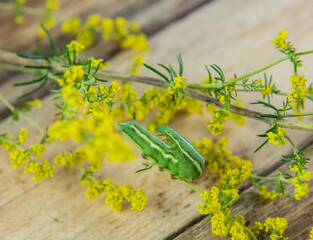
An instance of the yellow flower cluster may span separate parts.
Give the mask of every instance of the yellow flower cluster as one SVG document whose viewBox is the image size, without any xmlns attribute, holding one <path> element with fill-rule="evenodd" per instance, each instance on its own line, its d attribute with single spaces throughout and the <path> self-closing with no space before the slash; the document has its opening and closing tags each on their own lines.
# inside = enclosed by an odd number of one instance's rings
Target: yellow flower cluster
<svg viewBox="0 0 313 240">
<path fill-rule="evenodd" d="M 301 198 L 307 195 L 309 189 L 307 183 L 302 182 L 305 181 L 309 181 L 311 178 L 312 172 L 305 172 L 305 170 L 300 170 L 299 167 L 295 166 L 294 167 L 290 166 L 290 169 L 291 171 L 296 173 L 296 177 L 292 178 L 291 179 L 292 183 L 295 187 L 295 199 L 297 200 L 301 200 Z"/>
<path fill-rule="evenodd" d="M 29 132 L 27 128 L 26 130 L 26 128 L 22 127 L 17 138 L 17 142 L 20 143 L 26 143 L 28 136 Z"/>
<path fill-rule="evenodd" d="M 79 42 L 74 40 L 75 41 L 72 41 L 68 44 L 66 46 L 69 53 L 70 60 L 73 61 L 74 61 L 74 59 L 75 53 L 77 57 L 77 54 L 85 49 L 85 46 Z"/>
<path fill-rule="evenodd" d="M 29 161 L 28 164 L 29 165 L 24 168 L 24 173 L 27 174 L 35 174 L 35 176 L 33 178 L 34 181 L 38 182 L 44 179 L 44 178 L 53 177 L 53 173 L 54 167 L 51 167 L 47 159 L 44 161 L 45 162 L 40 164 L 33 161 Z"/>
<path fill-rule="evenodd" d="M 58 10 L 59 6 L 59 0 L 46 0 L 46 6 L 43 15 L 42 24 L 46 27 L 44 28 L 48 29 L 52 28 L 55 24 L 55 21 L 53 17 L 54 12 Z M 46 36 L 46 34 L 44 30 L 40 27 L 39 30 L 39 35 L 42 37 Z"/>
<path fill-rule="evenodd" d="M 30 101 L 26 104 L 31 107 L 35 107 L 40 108 L 42 107 L 41 101 L 38 99 L 34 99 L 36 100 Z"/>
<path fill-rule="evenodd" d="M 282 236 L 284 232 L 287 228 L 288 224 L 287 220 L 283 218 L 275 217 L 277 218 L 268 218 L 266 219 L 264 225 L 266 233 L 267 232 L 271 232 L 270 239 L 279 239 L 284 237 Z M 289 238 L 285 238 L 283 239 L 287 239 Z"/>
<path fill-rule="evenodd" d="M 196 140 L 193 143 L 194 145 L 205 158 L 207 161 L 207 165 L 209 169 L 212 173 L 218 173 L 221 178 L 221 182 L 218 184 L 226 189 L 235 187 L 235 185 L 240 183 L 251 175 L 252 171 L 252 164 L 251 162 L 232 155 L 228 148 L 228 142 L 227 138 L 223 138 L 214 145 L 212 141 L 204 137 L 200 142 Z"/>
<path fill-rule="evenodd" d="M 278 193 L 274 191 L 270 192 L 268 192 L 266 187 L 265 185 L 261 185 L 260 188 L 260 190 L 259 195 L 264 197 L 266 199 L 272 200 L 276 199 L 276 198 L 278 195 Z"/>
<path fill-rule="evenodd" d="M 308 95 L 310 89 L 306 88 L 306 83 L 307 79 L 302 75 L 295 74 L 290 76 L 291 89 L 293 89 L 294 90 L 290 93 L 286 93 L 288 94 L 286 95 L 289 100 L 289 105 L 294 108 L 295 108 L 296 112 L 299 112 L 301 107 L 303 107 L 303 103 L 304 105 L 306 95 Z"/>
<path fill-rule="evenodd" d="M 267 135 L 269 139 L 269 143 L 273 143 L 275 145 L 283 145 L 288 141 L 284 139 L 283 138 L 285 137 L 286 133 L 285 129 L 284 129 L 280 127 L 278 127 L 274 132 L 270 131 L 272 132 L 267 133 Z"/>
<path fill-rule="evenodd" d="M 183 93 L 184 89 L 185 90 L 187 83 L 186 84 L 186 79 L 181 77 L 179 74 L 174 78 L 174 80 L 173 81 L 167 89 L 167 92 L 172 95 L 175 95 L 179 93 Z"/>
<path fill-rule="evenodd" d="M 24 167 L 24 174 L 36 174 L 33 178 L 34 181 L 40 181 L 45 178 L 53 177 L 53 173 L 54 167 L 51 167 L 47 159 L 42 163 L 38 163 L 31 159 L 31 156 L 34 156 L 36 159 L 43 156 L 46 146 L 43 144 L 30 145 L 28 149 L 24 150 L 18 145 L 27 141 L 28 129 L 22 128 L 19 134 L 14 142 L 10 141 L 11 135 L 1 136 L 0 141 L 0 146 L 4 148 L 9 152 L 9 156 L 11 163 L 13 169 L 18 168 Z"/>
<path fill-rule="evenodd" d="M 197 205 L 199 212 L 202 215 L 216 214 L 216 213 L 220 212 L 221 208 L 221 204 L 219 200 L 219 191 L 217 187 L 212 187 L 211 192 L 205 191 L 201 194 L 200 195 L 203 199 L 204 204 L 203 202 L 201 205 Z"/>
<path fill-rule="evenodd" d="M 230 211 L 228 208 L 235 200 L 239 198 L 238 189 L 231 189 L 225 190 L 221 192 L 217 187 L 212 187 L 211 192 L 205 191 L 199 195 L 203 198 L 203 202 L 201 205 L 197 205 L 200 214 L 205 215 L 209 214 L 212 216 L 211 221 L 211 225 L 212 231 L 215 235 L 220 236 L 230 236 L 234 239 L 250 239 L 248 233 L 244 230 L 243 225 L 245 224 L 245 220 L 243 216 L 236 216 L 232 219 L 229 215 L 230 215 Z M 220 198 L 223 199 L 224 205 L 220 200 Z"/>
<path fill-rule="evenodd" d="M 279 33 L 272 42 L 275 46 L 277 49 L 281 50 L 285 49 L 289 47 L 289 43 L 285 41 L 288 37 L 287 32 L 283 30 L 279 30 Z"/>
<path fill-rule="evenodd" d="M 60 153 L 54 158 L 54 162 L 56 166 L 64 166 L 68 168 L 71 168 L 75 166 L 80 166 L 83 160 L 82 155 L 80 152 L 76 152 L 72 153 L 73 152 L 69 153 L 64 156 L 64 155 Z"/>
<path fill-rule="evenodd" d="M 109 66 L 109 63 L 107 62 L 103 63 L 103 59 L 95 59 L 92 57 L 88 58 L 88 61 L 90 61 L 90 64 L 91 68 L 97 68 L 99 64 L 99 69 L 103 70 Z"/>
<path fill-rule="evenodd" d="M 78 143 L 85 143 L 77 149 L 78 155 L 58 156 L 55 160 L 57 165 L 62 165 L 70 167 L 74 164 L 80 165 L 82 159 L 86 159 L 97 169 L 101 168 L 103 157 L 110 161 L 126 161 L 134 159 L 134 154 L 128 145 L 126 145 L 120 135 L 114 133 L 113 118 L 103 114 L 102 116 L 98 115 L 97 117 L 92 116 L 85 119 L 81 118 L 77 118 L 70 120 L 60 120 L 51 125 L 48 131 L 50 142 L 57 140 L 62 141 L 66 141 L 70 139 Z"/>
<path fill-rule="evenodd" d="M 272 86 L 266 85 L 264 86 L 263 87 L 261 93 L 261 97 L 264 97 L 270 95 L 272 92 L 272 88 L 273 90 Z"/>
<path fill-rule="evenodd" d="M 143 66 L 144 62 L 144 57 L 141 55 L 138 55 L 134 56 L 134 57 L 129 70 L 132 74 L 140 75 L 140 73 L 139 68 Z"/>
<path fill-rule="evenodd" d="M 221 110 L 215 111 L 213 113 L 213 117 L 210 119 L 211 123 L 212 124 L 206 125 L 209 130 L 210 130 L 213 135 L 217 135 L 221 134 L 224 130 L 224 126 L 222 123 L 223 121 L 228 119 L 230 118 L 230 114 L 228 110 L 222 109 Z"/>
<path fill-rule="evenodd" d="M 90 199 L 94 199 L 98 197 L 104 190 L 106 193 L 105 203 L 110 206 L 111 206 L 113 210 L 118 212 L 122 210 L 122 206 L 124 199 L 132 204 L 132 210 L 140 211 L 144 209 L 148 199 L 145 195 L 145 191 L 140 189 L 134 191 L 132 186 L 127 184 L 122 186 L 116 186 L 110 179 L 106 179 L 102 184 L 93 184 L 89 186 L 86 192 L 86 196 Z"/>
<path fill-rule="evenodd" d="M 155 122 L 149 124 L 149 131 L 154 132 L 154 128 L 158 125 L 164 125 L 168 123 L 178 110 L 184 109 L 188 112 L 196 111 L 201 112 L 201 104 L 196 104 L 190 99 L 185 99 L 183 94 L 178 94 L 178 96 L 174 96 L 168 93 L 164 93 L 157 89 L 153 88 L 146 90 L 144 95 L 137 101 L 137 93 L 135 93 L 129 84 L 124 84 L 123 91 L 119 94 L 118 99 L 123 102 L 128 106 L 127 111 L 128 109 L 127 116 L 130 118 L 136 117 L 137 120 L 142 120 L 148 114 L 150 109 L 154 108 L 158 108 L 159 112 Z M 126 109 L 120 105 L 116 105 L 113 111 L 115 117 L 122 120 L 126 117 L 124 112 Z M 195 109 L 189 109 L 195 107 L 194 106 L 198 107 Z M 191 103 L 188 105 L 186 104 Z"/>
<path fill-rule="evenodd" d="M 21 9 L 23 6 L 21 5 L 25 4 L 26 1 L 24 0 L 14 0 L 14 18 L 16 23 L 18 24 L 22 24 L 24 20 L 24 19 L 21 13 Z"/>
<path fill-rule="evenodd" d="M 76 17 L 70 19 L 63 22 L 62 27 L 62 32 L 70 33 L 76 35 L 77 41 L 84 45 L 87 49 L 94 41 L 95 37 L 95 33 L 102 33 L 103 38 L 106 40 L 117 40 L 122 48 L 130 48 L 137 51 L 145 51 L 149 50 L 149 45 L 146 36 L 142 33 L 139 32 L 141 27 L 136 23 L 129 23 L 125 18 L 119 17 L 114 20 L 110 18 L 101 18 L 101 16 L 97 14 L 94 14 L 89 16 L 84 26 L 83 23 L 82 25 L 80 18 Z"/>
</svg>

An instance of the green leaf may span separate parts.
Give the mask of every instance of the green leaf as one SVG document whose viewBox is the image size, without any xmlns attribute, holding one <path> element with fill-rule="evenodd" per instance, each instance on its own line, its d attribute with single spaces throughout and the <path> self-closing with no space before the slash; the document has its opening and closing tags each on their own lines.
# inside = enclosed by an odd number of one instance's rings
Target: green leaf
<svg viewBox="0 0 313 240">
<path fill-rule="evenodd" d="M 263 147 L 269 140 L 269 139 L 265 140 L 254 152 L 255 153 Z"/>
<path fill-rule="evenodd" d="M 26 65 L 22 67 L 27 68 L 40 69 L 49 69 L 49 66 L 36 66 Z"/>
<path fill-rule="evenodd" d="M 144 63 L 144 66 L 154 72 L 158 75 L 162 77 L 162 78 L 166 80 L 166 82 L 170 83 L 169 79 L 164 75 L 160 72 L 151 66 L 148 65 Z"/>
<path fill-rule="evenodd" d="M 31 81 L 18 83 L 13 84 L 13 86 L 21 86 L 28 85 L 38 82 L 42 81 L 46 76 L 45 74 L 44 76 L 43 76 L 38 79 L 36 79 Z"/>
<path fill-rule="evenodd" d="M 274 118 L 278 118 L 277 117 L 276 115 L 268 114 L 261 114 L 260 117 Z"/>
<path fill-rule="evenodd" d="M 50 57 L 53 57 L 54 55 L 54 45 L 50 34 L 43 24 L 41 24 L 42 29 L 44 30 L 48 38 L 50 46 Z"/>
<path fill-rule="evenodd" d="M 27 55 L 16 53 L 17 56 L 28 59 L 47 59 L 45 57 L 38 55 Z"/>
<path fill-rule="evenodd" d="M 179 73 L 181 77 L 183 73 L 183 63 L 182 58 L 180 53 L 177 57 L 177 58 L 179 65 Z"/>
<path fill-rule="evenodd" d="M 173 75 L 170 69 L 164 65 L 162 64 L 157 64 L 160 66 L 164 68 L 169 74 L 171 78 L 171 81 L 173 81 Z"/>
<path fill-rule="evenodd" d="M 18 99 L 21 99 L 32 94 L 40 89 L 45 85 L 48 80 L 46 77 L 45 80 L 36 88 L 34 88 L 34 89 L 27 92 L 18 97 Z"/>
</svg>

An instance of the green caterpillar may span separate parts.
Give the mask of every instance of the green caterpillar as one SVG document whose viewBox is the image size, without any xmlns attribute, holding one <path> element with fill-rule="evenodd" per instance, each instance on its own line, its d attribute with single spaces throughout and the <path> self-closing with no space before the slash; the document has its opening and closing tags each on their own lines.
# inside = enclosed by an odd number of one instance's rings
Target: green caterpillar
<svg viewBox="0 0 313 240">
<path fill-rule="evenodd" d="M 159 126 L 156 130 L 167 138 L 168 144 L 164 142 L 139 125 L 135 120 L 125 123 L 121 123 L 117 125 L 117 128 L 132 141 L 133 141 L 144 154 L 147 157 L 153 160 L 162 169 L 169 171 L 172 176 L 176 178 L 193 180 L 201 175 L 203 171 L 205 163 L 203 158 L 193 145 L 188 140 L 172 129 L 166 126 Z"/>
</svg>

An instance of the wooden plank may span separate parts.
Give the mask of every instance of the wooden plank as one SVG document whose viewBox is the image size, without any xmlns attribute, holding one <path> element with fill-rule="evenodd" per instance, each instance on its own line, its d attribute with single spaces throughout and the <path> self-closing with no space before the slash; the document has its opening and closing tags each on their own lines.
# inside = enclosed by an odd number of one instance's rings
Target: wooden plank
<svg viewBox="0 0 313 240">
<path fill-rule="evenodd" d="M 112 239 L 163 239 L 178 231 L 184 226 L 198 218 L 198 213 L 195 205 L 201 202 L 200 196 L 178 181 L 172 181 L 166 173 L 159 172 L 155 169 L 135 175 L 134 172 L 141 167 L 140 158 L 138 162 L 121 165 L 107 163 L 99 175 L 102 179 L 109 177 L 118 184 L 130 183 L 136 188 L 145 188 L 149 201 L 148 207 L 142 212 L 131 212 L 128 207 L 121 213 L 113 213 L 103 202 L 103 198 L 93 201 L 87 201 L 83 196 L 84 189 L 78 184 L 80 174 L 76 170 L 57 169 L 54 179 L 48 179 L 34 186 L 30 178 L 12 189 L 10 196 L 4 195 L 5 200 L 0 208 L 0 215 L 6 220 L 0 222 L 0 237 L 7 238 L 46 238 L 69 239 L 67 238 L 84 239 L 88 238 L 102 239 L 108 236 Z M 241 74 L 257 68 L 279 57 L 274 51 L 270 41 L 280 28 L 286 29 L 298 48 L 305 50 L 310 47 L 312 36 L 305 31 L 313 24 L 305 20 L 311 13 L 312 3 L 305 1 L 256 1 L 240 0 L 236 1 L 224 0 L 209 4 L 171 25 L 151 38 L 152 46 L 151 55 L 147 57 L 147 63 L 152 64 L 158 62 L 166 63 L 175 61 L 175 55 L 181 51 L 185 61 L 186 78 L 191 81 L 196 81 L 205 75 L 202 64 L 219 63 L 229 77 L 234 71 Z M 231 147 L 239 155 L 252 159 L 252 151 L 258 144 L 254 136 L 266 128 L 262 124 L 250 121 L 246 127 L 239 128 L 232 124 L 228 125 L 226 133 L 230 135 Z M 173 126 L 189 139 L 199 139 L 202 135 L 210 136 L 204 126 L 209 121 L 207 117 L 195 116 L 178 119 Z M 270 157 L 266 156 L 275 149 L 270 147 L 253 157 L 256 170 L 272 168 L 280 155 L 277 149 Z M 130 53 L 124 53 L 111 61 L 116 70 L 125 70 Z M 208 188 L 216 182 L 217 178 L 205 172 L 202 178 L 195 182 L 199 187 Z M 283 87 L 291 71 L 285 71 L 287 64 L 270 71 L 281 77 L 278 83 Z M 8 162 L 4 163 L 4 170 L 0 175 L 0 180 L 10 179 L 9 165 L 6 154 L 1 151 L 0 156 Z M 312 76 L 310 64 L 312 58 L 306 57 L 306 77 Z M 52 105 L 47 98 L 44 102 L 46 111 L 53 112 Z M 45 113 L 38 114 L 38 120 L 51 122 Z M 290 137 L 305 139 L 306 135 L 291 132 Z M 6 186 L 9 190 L 16 182 L 9 181 Z M 8 123 L 4 123 L 0 128 L 10 130 Z M 257 55 L 251 50 L 256 48 L 261 50 Z M 300 28 L 293 27 L 299 22 L 303 24 Z M 288 147 L 278 149 L 286 152 Z M 31 116 L 37 116 L 33 111 Z M 245 205 L 251 201 L 244 201 Z M 247 142 L 251 143 L 248 147 Z M 1 191 L 4 187 L 0 186 Z"/>
</svg>

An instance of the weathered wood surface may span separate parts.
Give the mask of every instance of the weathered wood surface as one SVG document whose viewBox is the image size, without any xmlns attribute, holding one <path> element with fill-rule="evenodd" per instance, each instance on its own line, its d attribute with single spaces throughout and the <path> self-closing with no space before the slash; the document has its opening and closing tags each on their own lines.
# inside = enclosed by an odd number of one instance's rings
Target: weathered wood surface
<svg viewBox="0 0 313 240">
<path fill-rule="evenodd" d="M 159 172 L 155 169 L 135 175 L 134 172 L 142 166 L 140 156 L 136 163 L 114 164 L 106 163 L 98 177 L 103 179 L 108 177 L 118 184 L 130 183 L 136 188 L 144 188 L 149 199 L 147 208 L 142 212 L 134 212 L 126 205 L 122 213 L 115 213 L 103 203 L 103 198 L 92 201 L 87 200 L 84 196 L 84 188 L 79 185 L 80 174 L 78 170 L 57 169 L 54 178 L 35 183 L 21 171 L 11 170 L 7 153 L 1 149 L 0 194 L 0 239 L 175 239 L 218 239 L 211 232 L 209 224 L 204 225 L 195 206 L 202 201 L 199 195 L 179 181 L 172 181 L 167 173 Z M 291 40 L 299 50 L 311 50 L 313 41 L 312 24 L 313 2 L 304 0 L 294 1 L 279 0 L 275 1 L 224 0 L 209 2 L 150 36 L 151 52 L 146 57 L 147 64 L 154 65 L 158 62 L 165 63 L 174 63 L 177 54 L 181 51 L 185 65 L 185 75 L 189 81 L 196 82 L 205 76 L 204 64 L 216 63 L 221 66 L 227 76 L 231 77 L 234 72 L 240 75 L 263 66 L 281 57 L 270 42 L 281 28 L 288 32 Z M 286 196 L 269 203 L 259 198 L 255 189 L 247 188 L 232 209 L 234 214 L 243 214 L 250 223 L 270 217 L 284 217 L 289 221 L 288 236 L 292 239 L 307 239 L 312 225 L 312 192 L 301 201 L 293 200 L 292 187 L 288 187 Z M 238 127 L 230 121 L 226 126 L 225 135 L 229 136 L 231 148 L 238 156 L 253 160 L 255 170 L 264 175 L 276 175 L 280 154 L 289 154 L 289 146 L 279 147 L 269 146 L 253 156 L 252 151 L 262 142 L 254 136 L 268 127 L 256 121 L 249 121 L 246 127 Z M 205 127 L 209 120 L 209 115 L 199 116 L 195 115 L 174 120 L 172 126 L 189 139 L 199 139 L 205 136 L 212 137 Z M 51 102 L 52 95 L 43 99 L 44 109 L 31 111 L 31 115 L 43 128 L 53 121 L 52 112 L 56 111 Z M 287 91 L 289 84 L 289 75 L 293 72 L 289 62 L 283 64 L 267 72 L 273 75 L 277 86 Z M 154 8 L 149 0 L 146 7 L 130 17 L 143 22 L 150 22 L 150 10 L 161 23 L 164 12 L 163 8 Z M 110 60 L 114 70 L 124 71 L 127 67 L 131 53 L 127 52 L 118 55 Z M 302 147 L 312 143 L 312 134 L 291 131 L 287 133 Z M 13 125 L 7 120 L 0 124 L 1 132 L 5 131 L 17 133 L 21 126 L 30 127 L 23 121 Z M 196 183 L 199 187 L 208 188 L 214 185 L 218 179 L 207 172 Z M 308 70 L 302 71 L 310 80 L 313 76 L 312 66 L 313 56 L 304 57 L 304 63 Z M 83 10 L 76 6 L 70 10 L 88 14 L 98 9 L 94 6 Z M 57 150 L 52 146 L 45 156 L 51 160 Z M 33 129 L 30 133 L 34 142 L 41 138 Z M 0 87 L 1 93 L 5 93 L 10 88 L 8 82 Z M 242 95 L 246 103 L 253 101 L 252 96 Z M 99 46 L 89 51 L 92 53 L 102 52 Z M 177 8 L 173 7 L 168 13 L 175 12 Z M 154 75 L 144 70 L 145 75 Z M 118 1 L 110 1 L 119 6 Z M 160 1 L 160 7 L 166 1 Z"/>
</svg>

